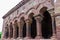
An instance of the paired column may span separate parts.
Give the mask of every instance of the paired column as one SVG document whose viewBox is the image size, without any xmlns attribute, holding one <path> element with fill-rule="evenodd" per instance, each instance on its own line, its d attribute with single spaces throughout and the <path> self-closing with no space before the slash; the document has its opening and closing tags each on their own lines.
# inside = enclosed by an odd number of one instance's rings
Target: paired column
<svg viewBox="0 0 60 40">
<path fill-rule="evenodd" d="M 18 23 L 19 29 L 19 38 L 21 39 L 23 36 L 23 26 L 22 22 L 19 21 Z"/>
<path fill-rule="evenodd" d="M 18 33 L 18 37 L 21 39 L 23 36 L 23 22 L 22 21 L 20 22 L 19 20 L 18 25 L 18 29 L 19 27 Z M 13 27 L 13 38 L 17 38 L 16 29 L 16 24 L 14 22 Z"/>
<path fill-rule="evenodd" d="M 13 37 L 15 40 L 16 36 L 16 28 L 14 23 L 13 25 Z"/>
<path fill-rule="evenodd" d="M 31 19 L 28 19 L 24 22 L 26 22 L 26 38 L 29 39 L 31 38 L 30 32 L 31 34 L 31 28 L 30 30 L 32 21 Z"/>
<path fill-rule="evenodd" d="M 13 36 L 13 27 L 11 23 L 9 26 L 9 38 L 12 38 Z"/>
<path fill-rule="evenodd" d="M 10 24 L 8 28 L 9 28 L 9 38 L 11 38 L 10 35 L 11 37 L 10 32 Z"/>
<path fill-rule="evenodd" d="M 52 38 L 56 38 L 56 26 L 55 21 L 55 17 L 52 17 L 52 26 L 53 34 Z"/>
<path fill-rule="evenodd" d="M 37 25 L 36 23 L 37 27 L 37 34 L 36 38 L 38 39 L 42 39 L 42 37 L 41 26 L 42 17 L 38 16 L 35 17 L 36 21 Z"/>
<path fill-rule="evenodd" d="M 5 32 L 4 37 L 7 38 L 9 37 L 9 32 L 7 31 L 9 31 L 7 26 L 6 28 L 5 26 Z"/>
</svg>

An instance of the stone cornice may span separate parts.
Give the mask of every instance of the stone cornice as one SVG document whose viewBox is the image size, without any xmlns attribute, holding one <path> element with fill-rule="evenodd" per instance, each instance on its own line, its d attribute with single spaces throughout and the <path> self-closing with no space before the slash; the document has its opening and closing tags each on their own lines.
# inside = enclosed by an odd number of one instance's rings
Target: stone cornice
<svg viewBox="0 0 60 40">
<path fill-rule="evenodd" d="M 10 14 L 16 10 L 20 7 L 27 3 L 29 0 L 23 0 L 20 2 L 14 7 L 3 16 L 3 19 L 10 15 Z"/>
</svg>

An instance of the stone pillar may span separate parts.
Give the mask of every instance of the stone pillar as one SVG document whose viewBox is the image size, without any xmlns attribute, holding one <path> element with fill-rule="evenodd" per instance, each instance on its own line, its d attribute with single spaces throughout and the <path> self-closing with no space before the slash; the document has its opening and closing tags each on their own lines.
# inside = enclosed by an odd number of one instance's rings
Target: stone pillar
<svg viewBox="0 0 60 40">
<path fill-rule="evenodd" d="M 8 28 L 9 28 L 9 38 L 11 38 L 10 35 L 11 37 L 10 32 L 10 24 Z"/>
<path fill-rule="evenodd" d="M 28 19 L 24 22 L 26 22 L 26 39 L 30 39 L 31 37 L 30 32 L 31 34 L 30 30 L 31 31 L 30 29 L 32 21 L 31 19 Z"/>
<path fill-rule="evenodd" d="M 42 18 L 40 16 L 36 16 L 35 18 L 36 20 L 37 30 L 37 34 L 36 38 L 38 39 L 42 39 L 42 35 L 41 28 L 42 27 L 41 24 Z"/>
<path fill-rule="evenodd" d="M 9 38 L 12 38 L 13 36 L 13 27 L 11 23 L 9 26 Z"/>
<path fill-rule="evenodd" d="M 22 35 L 23 33 L 23 27 L 22 22 L 19 21 L 18 23 L 19 29 L 19 37 L 20 39 L 24 36 Z"/>
<path fill-rule="evenodd" d="M 53 34 L 52 38 L 56 39 L 56 31 L 55 27 L 56 27 L 55 21 L 55 17 L 52 17 L 52 28 Z"/>
<path fill-rule="evenodd" d="M 16 36 L 16 31 L 15 24 L 13 24 L 13 37 L 15 40 Z"/>
<path fill-rule="evenodd" d="M 9 32 L 7 31 L 9 31 L 7 26 L 6 28 L 5 26 L 5 32 L 4 36 L 6 39 L 9 38 Z"/>
</svg>

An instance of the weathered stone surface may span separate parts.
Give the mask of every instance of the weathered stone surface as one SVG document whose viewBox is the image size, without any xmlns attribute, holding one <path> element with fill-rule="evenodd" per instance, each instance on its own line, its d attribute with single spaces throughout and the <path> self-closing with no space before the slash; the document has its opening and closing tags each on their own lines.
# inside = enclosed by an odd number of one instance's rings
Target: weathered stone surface
<svg viewBox="0 0 60 40">
<path fill-rule="evenodd" d="M 41 22 L 42 22 L 43 19 L 45 17 L 43 14 L 46 12 L 46 11 L 49 12 L 50 16 L 51 16 L 51 18 L 56 16 L 54 11 L 54 5 L 53 5 L 53 1 L 50 0 L 43 0 L 43 1 L 42 0 L 24 0 L 22 1 L 19 4 L 17 4 L 17 6 L 14 7 L 14 8 L 12 9 L 7 14 L 3 16 L 3 34 L 2 34 L 3 36 L 2 36 L 2 40 L 58 40 L 60 38 L 60 34 L 59 33 L 60 33 L 60 29 L 59 29 L 60 27 L 58 27 L 58 25 L 56 26 L 57 27 L 56 30 L 54 28 L 56 27 L 53 25 L 60 24 L 58 23 L 60 19 L 58 18 L 58 19 L 56 19 L 56 24 L 54 24 L 55 22 L 54 22 L 54 19 L 52 19 L 52 23 L 51 24 L 52 24 L 52 32 L 53 32 L 52 36 L 49 38 L 48 39 L 45 39 L 42 37 L 42 30 L 41 29 L 42 26 L 41 25 L 42 24 Z M 12 35 L 14 36 L 11 38 L 8 37 L 7 39 L 5 38 L 5 34 L 4 34 L 6 30 L 5 27 L 9 27 L 9 26 L 6 26 L 7 24 L 10 25 L 10 23 L 12 23 L 13 27 L 12 26 L 13 30 L 8 30 L 8 31 L 12 31 L 13 34 Z M 34 39 L 31 37 L 31 29 L 32 29 L 31 26 L 33 22 L 33 25 L 38 25 L 36 26 L 36 31 L 38 32 L 36 33 L 37 35 L 36 34 L 37 38 L 35 37 Z M 36 24 L 34 24 L 34 22 L 36 20 Z M 31 37 L 31 38 L 28 38 L 28 37 Z M 56 13 L 58 13 L 58 11 Z M 32 19 L 34 17 L 34 19 Z M 59 37 L 57 38 L 57 36 Z M 57 9 L 58 10 L 59 8 Z M 36 19 L 36 18 L 38 18 Z M 39 19 L 37 20 L 37 19 Z M 26 30 L 26 29 L 28 29 Z M 32 30 L 32 31 L 34 31 Z M 56 32 L 56 34 L 55 33 Z M 15 34 L 17 34 L 15 35 Z M 48 16 L 48 15 L 47 15 Z M 33 21 L 34 20 L 34 21 Z M 46 21 L 46 20 L 45 20 Z M 47 20 L 48 21 L 48 20 Z M 19 22 L 19 23 L 18 23 Z M 16 26 L 17 25 L 17 26 Z M 32 26 L 33 27 L 33 26 Z M 34 28 L 33 29 L 34 29 Z M 9 32 L 10 33 L 10 32 Z M 25 32 L 25 33 L 24 33 Z M 32 32 L 33 33 L 33 32 Z M 24 35 L 23 35 L 24 34 Z M 27 34 L 28 34 L 28 35 Z M 18 36 L 17 36 L 18 35 Z M 42 38 L 41 37 L 42 37 Z"/>
</svg>

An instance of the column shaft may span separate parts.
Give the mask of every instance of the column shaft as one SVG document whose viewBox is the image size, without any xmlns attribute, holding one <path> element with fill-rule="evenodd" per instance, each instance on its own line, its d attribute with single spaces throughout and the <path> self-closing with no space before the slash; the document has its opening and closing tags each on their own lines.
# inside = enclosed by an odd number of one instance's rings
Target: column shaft
<svg viewBox="0 0 60 40">
<path fill-rule="evenodd" d="M 4 33 L 5 38 L 8 38 L 9 36 L 9 31 L 7 26 L 5 29 L 5 35 Z"/>
<path fill-rule="evenodd" d="M 31 30 L 30 29 L 31 25 L 31 21 L 29 20 L 30 19 L 26 20 L 26 36 L 28 39 L 31 38 L 30 32 Z"/>
<path fill-rule="evenodd" d="M 22 22 L 18 22 L 19 30 L 19 38 L 22 38 L 23 37 L 22 33 L 23 35 L 22 30 L 23 32 L 23 27 L 21 23 Z"/>
<path fill-rule="evenodd" d="M 36 16 L 38 17 L 35 17 L 37 25 L 37 34 L 36 38 L 41 39 L 42 37 L 41 26 L 42 28 L 41 24 L 41 20 L 40 16 Z"/>
<path fill-rule="evenodd" d="M 16 38 L 16 29 L 14 23 L 13 26 L 13 38 Z"/>
<path fill-rule="evenodd" d="M 56 29 L 55 26 L 56 28 L 55 19 L 56 18 L 52 17 L 52 28 L 53 34 L 52 38 L 56 38 L 56 31 L 55 33 Z"/>
<path fill-rule="evenodd" d="M 9 38 L 11 38 L 10 35 L 10 25 L 9 28 Z"/>
<path fill-rule="evenodd" d="M 9 37 L 10 39 L 12 35 L 11 34 L 11 25 L 9 25 L 8 29 L 9 27 Z"/>
</svg>

